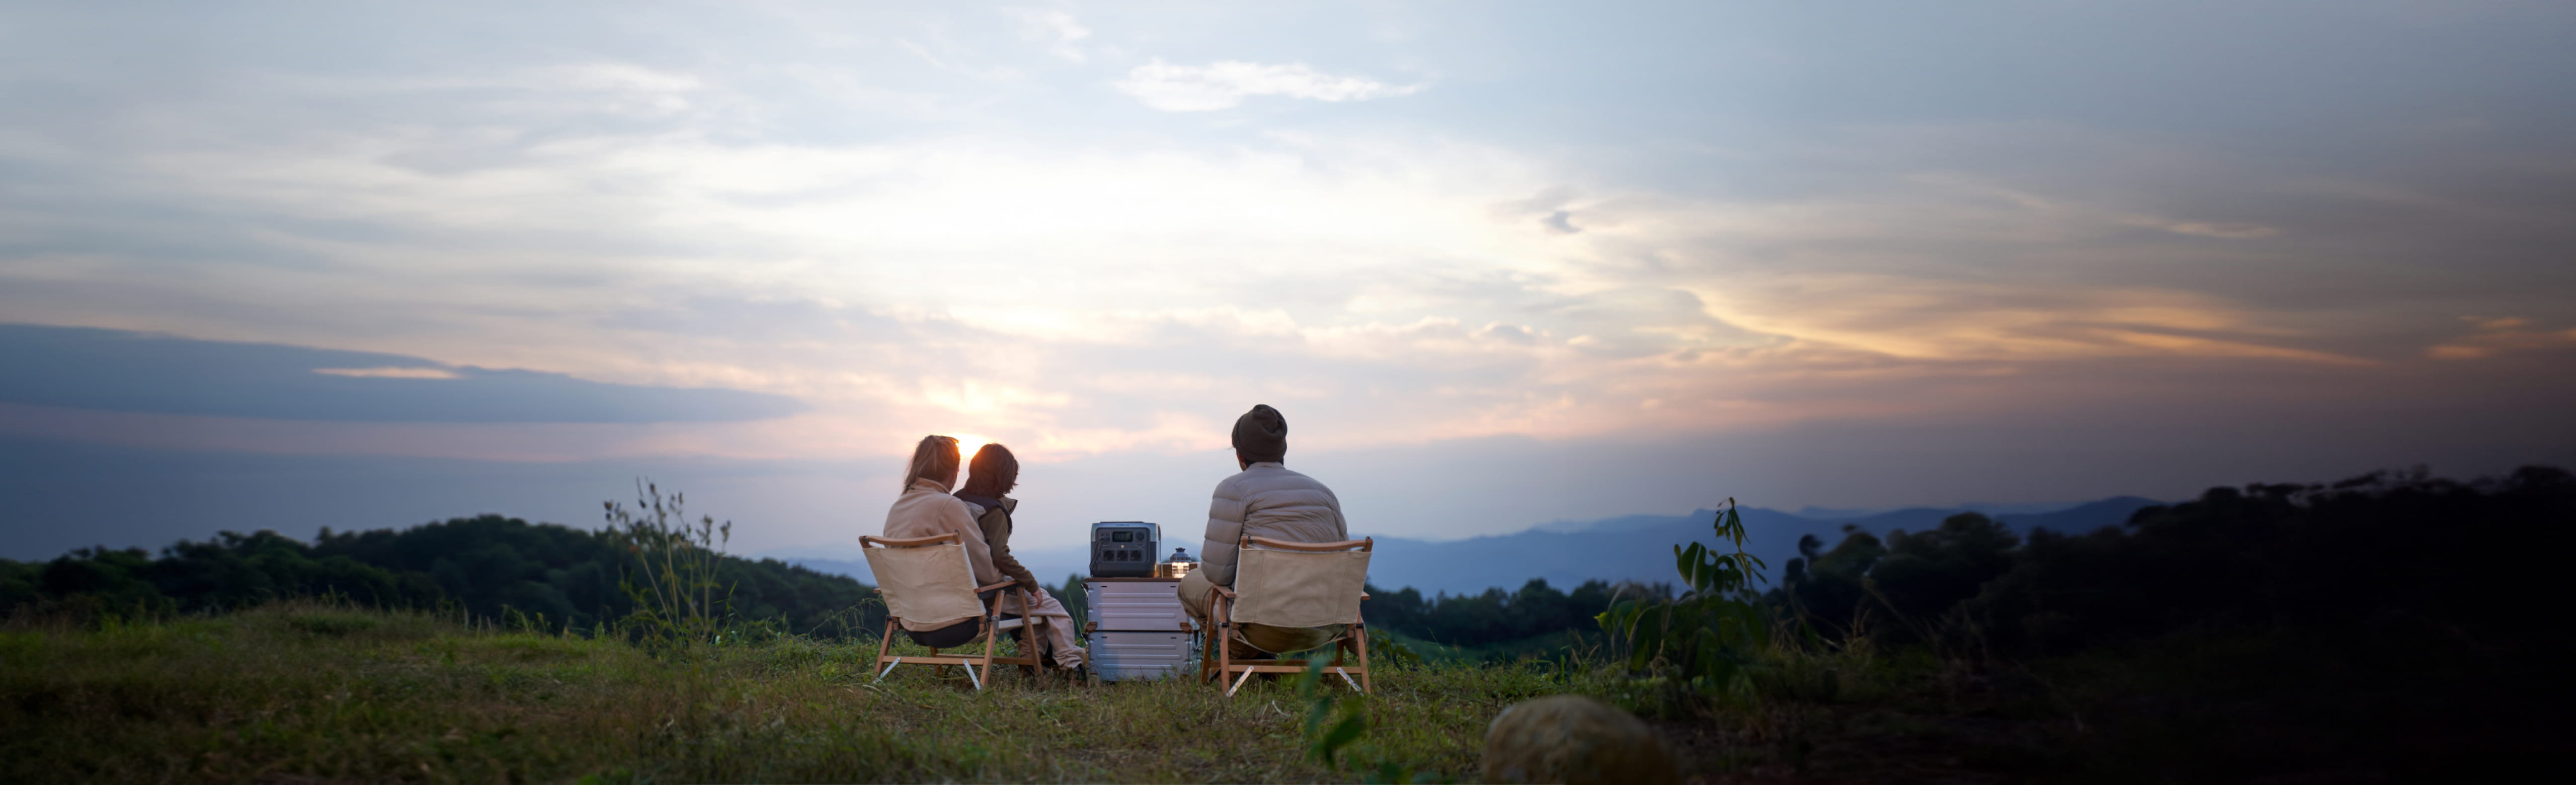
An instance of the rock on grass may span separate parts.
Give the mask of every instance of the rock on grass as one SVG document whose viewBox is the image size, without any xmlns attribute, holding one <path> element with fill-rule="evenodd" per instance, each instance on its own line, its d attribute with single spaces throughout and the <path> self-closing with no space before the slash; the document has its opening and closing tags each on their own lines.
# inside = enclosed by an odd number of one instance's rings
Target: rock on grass
<svg viewBox="0 0 2576 785">
<path fill-rule="evenodd" d="M 1483 755 L 1482 778 L 1489 782 L 1528 783 L 1678 783 L 1680 778 L 1672 755 L 1644 722 L 1624 711 L 1586 696 L 1558 695 L 1518 703 L 1506 708 L 1489 726 Z"/>
</svg>

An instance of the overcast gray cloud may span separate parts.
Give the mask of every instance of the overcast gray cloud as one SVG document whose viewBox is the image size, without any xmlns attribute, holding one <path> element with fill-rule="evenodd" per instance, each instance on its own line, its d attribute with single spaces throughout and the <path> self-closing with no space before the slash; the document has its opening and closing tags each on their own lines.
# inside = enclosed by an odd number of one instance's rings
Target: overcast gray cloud
<svg viewBox="0 0 2576 785">
<path fill-rule="evenodd" d="M 128 412 L 321 421 L 504 423 L 632 423 L 748 420 L 787 416 L 805 409 L 791 397 L 722 389 L 674 389 L 600 383 L 540 372 L 450 366 L 414 357 L 379 353 L 320 350 L 280 345 L 198 341 L 121 331 L 0 324 L 0 366 L 17 370 L 0 379 L 0 402 Z"/>
</svg>

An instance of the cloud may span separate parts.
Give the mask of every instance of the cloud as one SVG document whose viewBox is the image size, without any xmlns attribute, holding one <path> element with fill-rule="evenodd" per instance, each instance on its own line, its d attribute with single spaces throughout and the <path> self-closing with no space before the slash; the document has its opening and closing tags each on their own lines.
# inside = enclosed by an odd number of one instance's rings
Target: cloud
<svg viewBox="0 0 2576 785">
<path fill-rule="evenodd" d="M 2237 223 L 2168 222 L 2150 219 L 2142 223 L 2180 234 L 2227 239 L 2258 239 L 2281 234 L 2278 229 L 2257 224 Z"/>
<path fill-rule="evenodd" d="M 153 158 L 199 198 L 274 219 L 175 276 L 103 276 L 116 265 L 0 260 L 21 281 L 0 302 L 33 318 L 79 323 L 97 313 L 44 310 L 67 285 L 165 304 L 115 325 L 285 340 L 277 313 L 366 345 L 485 367 L 532 367 L 602 381 L 747 390 L 792 397 L 817 409 L 786 424 L 622 447 L 814 458 L 875 454 L 927 431 L 960 430 L 1030 447 L 1034 458 L 1204 447 L 1189 429 L 1249 400 L 1291 405 L 1337 427 L 1309 432 L 1318 447 L 1514 434 L 1567 438 L 1634 431 L 1715 432 L 1770 423 L 2009 405 L 2003 397 L 1883 396 L 1884 390 L 1997 374 L 2044 374 L 2046 365 L 2115 357 L 2331 365 L 2362 360 L 2313 343 L 2315 333 L 2223 294 L 2119 280 L 2087 265 L 2106 246 L 2129 258 L 2200 264 L 2228 260 L 2216 242 L 2138 230 L 2126 211 L 1956 177 L 1899 179 L 1892 190 L 1836 189 L 1797 199 L 1719 200 L 1567 180 L 1543 160 L 1443 137 L 1294 135 L 1217 152 L 1103 149 L 966 137 L 847 145 L 726 144 L 686 134 L 597 134 L 547 141 L 509 166 L 437 175 L 382 163 L 375 150 L 436 135 L 405 128 L 344 149 L 245 145 L 228 155 Z M 329 288 L 225 284 L 248 280 L 338 280 Z M 353 359 L 309 368 L 406 367 Z M 1562 212 L 1577 229 L 1557 232 L 1543 218 Z"/>
<path fill-rule="evenodd" d="M 1082 69 L 1040 69 L 1003 81 L 921 65 L 887 41 L 919 40 L 960 68 L 991 69 L 995 52 L 1033 56 L 1016 35 L 1109 58 L 1073 18 L 1038 12 L 1014 26 L 853 25 L 833 49 L 799 50 L 794 37 L 747 60 L 661 56 L 665 44 L 494 50 L 500 56 L 358 67 L 251 66 L 217 55 L 197 78 L 108 80 L 167 91 L 83 90 L 77 68 L 27 75 L 99 104 L 27 115 L 0 138 L 0 162 L 27 176 L 0 185 L 0 310 L 14 320 L 386 352 L 286 369 L 299 382 L 378 385 L 382 390 L 493 389 L 485 368 L 529 368 L 597 384 L 752 391 L 812 406 L 802 415 L 599 440 L 595 449 L 838 458 L 894 450 L 927 430 L 978 433 L 1054 455 L 1199 449 L 1251 400 L 1296 406 L 1314 444 L 1351 447 L 1497 435 L 1708 434 L 1808 420 L 2010 410 L 2038 394 L 1995 379 L 2063 386 L 2086 363 L 2322 372 L 2425 364 L 2422 350 L 2452 337 L 2391 328 L 2435 298 L 2395 275 L 2435 253 L 2487 254 L 2471 271 L 2506 269 L 2513 247 L 2547 247 L 2550 203 L 2467 190 L 2424 199 L 2420 182 L 2376 175 L 2322 185 L 2177 137 L 2041 124 L 1792 126 L 1771 137 L 1673 124 L 1670 103 L 1643 117 L 1591 102 L 1642 140 L 1613 154 L 1566 145 L 1564 131 L 1446 116 L 1398 126 L 1197 123 L 1144 142 L 1081 100 L 1206 111 L 1262 95 L 1353 101 L 1419 91 L 1296 65 L 1151 63 L 1126 74 L 1117 96 L 1081 92 Z M 2488 302 L 2564 289 L 2449 275 L 2437 322 L 2471 308 L 2561 323 L 2564 306 Z M 2530 166 L 2517 187 L 2538 197 L 2565 192 L 2553 168 Z M 474 431 L 497 454 L 543 453 L 496 431 Z M 388 449 L 425 449 L 418 433 L 376 430 Z M 2487 222 L 2497 203 L 2520 205 L 2503 233 Z M 460 434 L 441 454 L 478 455 Z M 2206 375 L 2207 392 L 2245 382 Z"/>
<path fill-rule="evenodd" d="M 2427 349 L 2424 356 L 2437 360 L 2473 360 L 2489 358 L 2505 352 L 2570 347 L 2576 347 L 2576 329 L 2552 330 L 2533 329 L 2531 320 L 2515 317 L 2462 317 L 2476 328 L 2476 333 L 2458 337 Z"/>
<path fill-rule="evenodd" d="M 109 411 L 307 421 L 479 423 L 629 423 L 735 421 L 781 417 L 804 410 L 803 404 L 782 396 L 723 389 L 678 389 L 599 383 L 551 373 L 447 366 L 414 357 L 263 344 L 198 341 L 135 332 L 0 324 L 0 366 L 28 370 L 0 377 L 0 402 Z"/>
<path fill-rule="evenodd" d="M 1021 21 L 1021 34 L 1024 39 L 1046 45 L 1050 53 L 1076 63 L 1085 62 L 1088 58 L 1077 43 L 1091 36 L 1092 31 L 1078 23 L 1071 14 L 1060 10 L 1013 7 L 1004 11 Z"/>
<path fill-rule="evenodd" d="M 830 541 L 893 494 L 903 449 L 925 432 L 977 433 L 1029 458 L 1034 538 L 1102 519 L 1189 520 L 1225 472 L 1224 425 L 1254 401 L 1280 405 L 1298 424 L 1298 455 L 1365 520 L 1465 535 L 1549 519 L 1708 504 L 1707 492 L 1840 505 L 2199 489 L 2198 483 L 2332 476 L 2395 463 L 2563 459 L 2569 452 L 2576 194 L 2559 9 L 2395 27 L 2361 14 L 2254 11 L 2217 37 L 2188 11 L 2054 14 L 2041 30 L 1940 10 L 1873 38 L 1798 6 L 1685 24 L 1666 12 L 1604 16 L 1573 5 L 1351 14 L 1292 6 L 1122 8 L 1011 0 L 1040 10 L 921 4 L 715 4 L 642 14 L 550 6 L 506 19 L 464 4 L 379 4 L 324 18 L 291 7 L 182 5 L 138 16 L 74 5 L 0 4 L 0 116 L 0 319 L 176 335 L 166 361 L 96 342 L 49 356 L 11 348 L 0 384 L 0 498 L 27 498 L 38 519 L 396 524 L 467 511 L 579 510 L 642 474 L 750 502 L 710 506 Z M 1444 71 L 1473 97 L 1351 111 L 1139 117 L 1131 109 L 1214 112 L 1260 98 L 1356 101 L 1416 94 Z M 421 456 L 489 461 L 427 498 Z M 2439 41 L 2473 41 L 2490 57 L 2441 56 Z"/>
<path fill-rule="evenodd" d="M 1176 112 L 1212 111 L 1233 107 L 1249 96 L 1281 96 L 1330 102 L 1357 101 L 1409 95 L 1423 89 L 1423 85 L 1395 86 L 1360 77 L 1332 76 L 1300 63 L 1273 65 L 1228 60 L 1201 66 L 1172 65 L 1157 59 L 1132 69 L 1116 86 L 1122 91 L 1157 109 Z"/>
<path fill-rule="evenodd" d="M 448 380 L 463 378 L 457 372 L 443 368 L 403 367 L 375 367 L 371 368 L 315 368 L 311 372 L 324 375 L 364 378 L 425 379 Z"/>
</svg>

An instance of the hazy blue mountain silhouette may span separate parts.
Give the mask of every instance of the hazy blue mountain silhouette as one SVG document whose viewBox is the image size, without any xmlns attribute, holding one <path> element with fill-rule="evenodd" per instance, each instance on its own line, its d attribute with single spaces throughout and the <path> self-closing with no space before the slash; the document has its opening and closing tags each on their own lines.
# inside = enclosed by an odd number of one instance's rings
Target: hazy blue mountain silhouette
<svg viewBox="0 0 2576 785">
<path fill-rule="evenodd" d="M 1535 577 L 1564 588 L 1590 580 L 1667 582 L 1675 575 L 1673 544 L 1712 541 L 1713 510 L 1700 510 L 1684 515 L 1631 515 L 1593 521 L 1551 523 L 1510 534 L 1446 541 L 1378 537 L 1370 572 L 1373 583 L 1389 588 L 1412 587 L 1427 593 L 1471 594 L 1495 587 L 1515 589 Z M 1767 563 L 1766 577 L 1776 579 L 1802 535 L 1815 535 L 1828 548 L 1842 539 L 1847 526 L 1882 536 L 1892 530 L 1924 530 L 1968 508 L 1904 508 L 1846 519 L 1815 519 L 1762 508 L 1745 508 L 1741 514 L 1748 530 L 1747 551 Z M 2022 534 L 2038 527 L 2075 534 L 2123 524 L 2135 510 L 2162 502 L 2123 495 L 2046 512 L 1996 514 L 1997 521 Z M 1022 552 L 1020 556 L 1039 577 L 1052 581 L 1088 568 L 1080 550 Z M 869 579 L 864 563 L 854 560 L 789 558 L 812 569 Z"/>
<path fill-rule="evenodd" d="M 1535 577 L 1564 588 L 1589 579 L 1671 581 L 1675 573 L 1673 544 L 1712 541 L 1713 510 L 1701 510 L 1678 516 L 1631 515 L 1591 522 L 1587 525 L 1554 524 L 1511 534 L 1438 542 L 1381 537 L 1371 567 L 1372 581 L 1387 587 L 1413 586 L 1426 592 L 1475 593 L 1490 587 L 1514 588 Z M 1893 530 L 1924 530 L 1966 508 L 1905 508 L 1856 518 L 1819 520 L 1763 508 L 1744 508 L 1741 513 L 1749 533 L 1746 550 L 1766 563 L 1766 577 L 1776 578 L 1803 535 L 1814 535 L 1828 547 L 1842 540 L 1846 526 L 1881 535 Z M 2121 524 L 2138 508 L 2159 504 L 2153 500 L 2126 496 L 2093 501 L 2050 512 L 1994 515 L 1997 520 L 2018 533 L 2041 527 L 2073 534 Z"/>
</svg>

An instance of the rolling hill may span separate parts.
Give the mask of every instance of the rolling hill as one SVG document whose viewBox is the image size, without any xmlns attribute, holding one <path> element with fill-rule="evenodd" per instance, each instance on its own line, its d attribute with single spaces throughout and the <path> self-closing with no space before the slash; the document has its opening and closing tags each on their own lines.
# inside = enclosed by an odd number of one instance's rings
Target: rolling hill
<svg viewBox="0 0 2576 785">
<path fill-rule="evenodd" d="M 1509 534 L 1443 541 L 1379 537 L 1371 570 L 1373 583 L 1391 588 L 1410 586 L 1429 593 L 1471 594 L 1495 587 L 1513 589 L 1536 577 L 1563 588 L 1590 580 L 1667 582 L 1675 575 L 1671 544 L 1710 540 L 1714 511 L 1700 510 L 1684 515 L 1633 515 L 1592 521 L 1548 523 Z M 1769 566 L 1766 575 L 1777 576 L 1802 536 L 1814 535 L 1829 549 L 1849 529 L 1882 535 L 1891 530 L 1923 530 L 1970 508 L 1921 507 L 1825 520 L 1761 508 L 1746 508 L 1741 513 L 1750 534 L 1746 549 Z M 1992 517 L 2018 533 L 2040 527 L 2073 534 L 2124 523 L 2135 510 L 2161 502 L 2123 495 L 2043 512 L 1997 513 Z M 1019 556 L 1041 577 L 1086 573 L 1088 561 L 1079 549 L 1023 551 Z M 773 555 L 816 571 L 849 575 L 873 583 L 864 563 L 856 560 Z M 1167 537 L 1185 530 L 1170 526 Z"/>
</svg>

